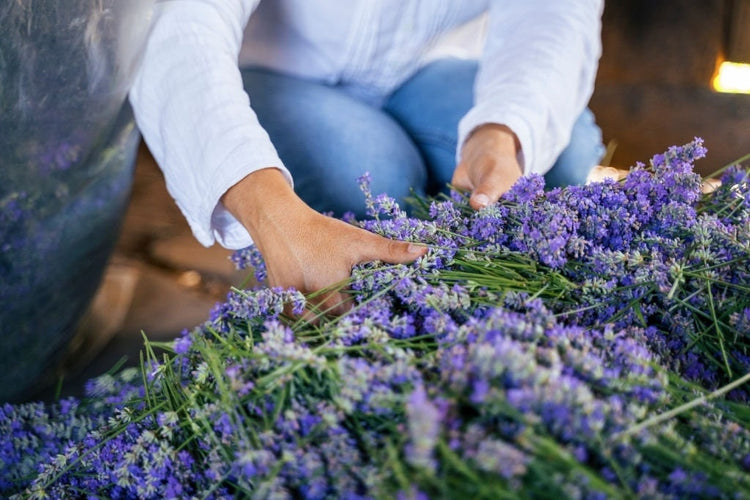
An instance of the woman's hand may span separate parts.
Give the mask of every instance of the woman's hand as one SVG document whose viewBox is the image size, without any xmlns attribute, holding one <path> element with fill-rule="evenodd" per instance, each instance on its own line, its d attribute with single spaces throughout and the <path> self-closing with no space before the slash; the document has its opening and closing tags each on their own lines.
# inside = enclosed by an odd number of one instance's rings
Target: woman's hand
<svg viewBox="0 0 750 500">
<path fill-rule="evenodd" d="M 520 145 L 516 136 L 507 126 L 495 124 L 485 124 L 475 129 L 466 140 L 462 149 L 461 160 L 453 175 L 452 184 L 459 188 L 471 191 L 470 205 L 477 210 L 496 202 L 523 174 L 521 167 L 518 162 L 517 157 Z"/>
<path fill-rule="evenodd" d="M 425 247 L 388 239 L 333 218 L 322 215 L 309 207 L 295 194 L 278 169 L 266 168 L 252 173 L 228 190 L 222 199 L 223 204 L 246 228 L 265 260 L 269 284 L 286 288 L 293 287 L 306 295 L 344 281 L 349 278 L 353 265 L 378 259 L 388 263 L 409 263 L 425 253 Z M 338 314 L 345 312 L 349 307 L 345 295 L 336 290 L 313 300 L 320 311 Z"/>
</svg>

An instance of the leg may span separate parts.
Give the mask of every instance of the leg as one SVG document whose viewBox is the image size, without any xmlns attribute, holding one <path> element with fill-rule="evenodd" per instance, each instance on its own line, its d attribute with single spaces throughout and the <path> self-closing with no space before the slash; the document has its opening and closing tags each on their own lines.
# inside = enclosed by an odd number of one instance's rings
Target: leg
<svg viewBox="0 0 750 500">
<path fill-rule="evenodd" d="M 404 128 L 414 140 L 425 159 L 430 177 L 429 186 L 433 192 L 442 189 L 451 179 L 455 165 L 455 153 L 457 146 L 457 132 L 458 122 L 473 105 L 473 87 L 478 65 L 475 61 L 455 59 L 444 59 L 428 64 L 407 81 L 389 97 L 384 107 Z M 586 108 L 574 125 L 570 142 L 546 176 L 547 183 L 550 187 L 568 184 L 580 184 L 585 182 L 588 173 L 600 160 L 604 152 L 600 130 L 595 123 L 593 113 Z"/>
<path fill-rule="evenodd" d="M 253 108 L 295 181 L 295 192 L 314 209 L 339 216 L 349 210 L 360 216 L 365 212 L 364 198 L 358 187 L 357 178 L 368 170 L 371 174 L 373 194 L 385 192 L 400 201 L 411 194 L 410 187 L 421 191 L 426 181 L 426 174 L 420 154 L 410 139 L 393 119 L 381 111 L 360 102 L 335 88 L 312 82 L 259 69 L 242 71 L 243 80 Z"/>
<path fill-rule="evenodd" d="M 473 87 L 478 65 L 476 61 L 457 59 L 441 59 L 428 64 L 403 84 L 389 97 L 384 105 L 384 110 L 397 120 L 413 139 L 423 156 L 429 174 L 428 193 L 434 194 L 444 189 L 451 180 L 456 164 L 457 134 L 458 122 L 469 110 L 473 104 Z"/>
</svg>

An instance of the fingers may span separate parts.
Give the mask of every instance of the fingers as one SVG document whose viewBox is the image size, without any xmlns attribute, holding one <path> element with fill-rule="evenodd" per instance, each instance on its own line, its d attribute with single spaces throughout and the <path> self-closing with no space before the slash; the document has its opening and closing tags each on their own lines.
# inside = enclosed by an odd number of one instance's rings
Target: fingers
<svg viewBox="0 0 750 500">
<path fill-rule="evenodd" d="M 349 311 L 352 307 L 354 303 L 350 294 L 345 291 L 340 289 L 327 291 L 311 299 L 312 307 L 308 311 L 320 316 L 339 316 Z"/>
<path fill-rule="evenodd" d="M 494 155 L 487 155 L 479 158 L 472 158 L 466 161 L 462 161 L 457 167 L 453 177 L 453 184 L 457 187 L 471 191 L 469 203 L 473 209 L 478 210 L 496 202 L 522 175 L 520 167 L 515 159 Z"/>
<path fill-rule="evenodd" d="M 464 190 L 470 191 L 474 188 L 469 177 L 466 162 L 459 163 L 454 172 L 452 177 L 451 184 L 457 188 Z"/>
<path fill-rule="evenodd" d="M 308 302 L 306 309 L 300 318 L 304 321 L 316 323 L 323 317 L 343 315 L 353 307 L 352 295 L 346 289 L 353 265 L 371 261 L 380 261 L 395 264 L 412 262 L 427 251 L 426 247 L 402 241 L 395 241 L 333 219 L 321 219 L 324 223 L 317 226 L 317 236 L 324 235 L 324 237 L 302 238 L 299 246 L 293 246 L 296 250 L 291 258 L 269 260 L 267 264 L 269 281 L 273 286 L 292 287 L 306 295 Z"/>
<path fill-rule="evenodd" d="M 492 203 L 496 202 L 502 194 L 501 191 L 494 189 L 494 185 L 497 181 L 493 180 L 494 175 L 492 174 L 491 165 L 483 170 L 477 167 L 470 173 L 467 161 L 463 161 L 456 167 L 451 183 L 456 187 L 467 191 L 471 191 L 471 196 L 469 199 L 469 205 L 475 210 L 481 209 Z"/>
<path fill-rule="evenodd" d="M 509 190 L 512 186 L 522 175 L 522 170 L 518 160 L 518 153 L 520 149 L 520 142 L 514 132 L 505 125 L 489 123 L 481 126 L 474 130 L 466 140 L 462 148 L 461 159 L 455 170 L 453 178 L 453 184 L 458 187 L 472 192 L 469 202 L 471 207 L 478 210 L 496 202 L 502 194 Z"/>
<path fill-rule="evenodd" d="M 334 317 L 342 315 L 351 310 L 354 304 L 350 294 L 337 290 L 333 290 L 310 294 L 307 298 L 308 301 L 305 309 L 300 318 L 308 323 L 319 324 L 321 319 L 325 317 Z"/>
<path fill-rule="evenodd" d="M 426 253 L 426 247 L 406 242 L 391 240 L 335 219 L 312 212 L 303 222 L 265 242 L 264 249 L 269 282 L 272 286 L 293 287 L 307 296 L 309 307 L 301 319 L 311 321 L 322 316 L 343 314 L 352 307 L 352 301 L 346 287 L 353 265 L 376 260 L 394 264 L 411 262 Z"/>
<path fill-rule="evenodd" d="M 372 233 L 364 232 L 361 242 L 359 255 L 355 263 L 359 263 L 377 260 L 392 264 L 410 263 L 426 253 L 427 247 L 417 244 L 408 242 L 392 240 Z"/>
<path fill-rule="evenodd" d="M 629 171 L 608 166 L 596 165 L 591 171 L 588 176 L 586 181 L 587 183 L 600 182 L 606 179 L 612 179 L 618 181 L 623 179 L 628 175 Z"/>
<path fill-rule="evenodd" d="M 344 290 L 350 274 L 349 268 L 343 269 L 347 266 L 336 267 L 331 275 L 312 277 L 297 273 L 291 278 L 287 276 L 281 280 L 268 276 L 272 286 L 278 286 L 285 289 L 293 288 L 304 294 L 306 298 L 306 305 L 301 314 L 293 314 L 291 303 L 285 306 L 284 313 L 290 317 L 300 319 L 306 322 L 317 325 L 323 317 L 339 316 L 350 310 L 353 305 L 352 296 Z M 321 280 L 316 282 L 306 282 L 306 279 Z"/>
<path fill-rule="evenodd" d="M 721 185 L 721 181 L 718 179 L 709 178 L 711 179 L 703 179 L 701 186 L 701 191 L 704 193 L 710 193 L 718 189 Z"/>
<path fill-rule="evenodd" d="M 469 201 L 470 206 L 475 210 L 479 210 L 491 204 L 496 202 L 504 191 L 500 189 L 500 185 L 504 184 L 502 179 L 491 165 L 488 165 L 483 168 L 479 168 L 477 174 L 475 174 L 476 180 L 474 189 L 472 191 Z"/>
<path fill-rule="evenodd" d="M 476 170 L 474 186 L 469 202 L 471 207 L 478 210 L 498 201 L 501 195 L 510 189 L 521 175 L 520 169 L 515 162 L 510 162 L 503 158 L 497 161 L 487 161 L 482 163 Z"/>
</svg>

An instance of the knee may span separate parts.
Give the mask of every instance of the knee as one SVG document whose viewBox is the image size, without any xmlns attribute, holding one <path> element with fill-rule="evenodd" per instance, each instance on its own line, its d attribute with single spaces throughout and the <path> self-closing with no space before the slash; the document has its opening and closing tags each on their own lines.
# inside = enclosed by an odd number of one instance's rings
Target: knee
<svg viewBox="0 0 750 500">
<path fill-rule="evenodd" d="M 424 194 L 427 175 L 423 160 L 414 146 L 409 143 L 405 144 L 401 141 L 391 142 L 380 138 L 355 147 L 339 149 L 335 157 L 329 155 L 325 165 L 319 165 L 320 169 L 316 175 L 301 175 L 300 182 L 295 181 L 300 195 L 311 207 L 321 212 L 329 212 L 336 216 L 340 216 L 347 212 L 352 212 L 359 218 L 366 216 L 365 198 L 357 180 L 368 171 L 371 178 L 370 190 L 375 195 L 384 193 L 395 199 L 403 208 L 407 199 L 415 193 Z"/>
</svg>

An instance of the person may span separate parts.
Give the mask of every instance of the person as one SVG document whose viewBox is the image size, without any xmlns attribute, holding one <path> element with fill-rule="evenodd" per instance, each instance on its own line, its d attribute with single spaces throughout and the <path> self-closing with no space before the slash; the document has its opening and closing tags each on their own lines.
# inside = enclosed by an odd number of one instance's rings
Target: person
<svg viewBox="0 0 750 500">
<path fill-rule="evenodd" d="M 130 98 L 138 126 L 152 154 L 164 172 L 167 186 L 200 242 L 235 249 L 255 243 L 266 261 L 269 284 L 312 292 L 346 279 L 355 264 L 375 259 L 395 264 L 409 262 L 426 252 L 423 246 L 384 239 L 335 218 L 346 211 L 362 211 L 365 205 L 356 180 L 365 170 L 371 172 L 373 193 L 385 192 L 400 200 L 411 191 L 432 194 L 449 183 L 471 192 L 470 203 L 476 210 L 494 202 L 524 174 L 547 173 L 550 183 L 582 182 L 603 153 L 600 132 L 587 105 L 593 89 L 600 52 L 602 0 L 255 0 L 157 0 L 150 34 Z M 432 49 L 454 30 L 482 16 L 487 21 L 479 59 L 445 57 L 429 59 Z M 319 300 L 322 308 L 340 308 L 344 297 L 334 292 Z"/>
</svg>

